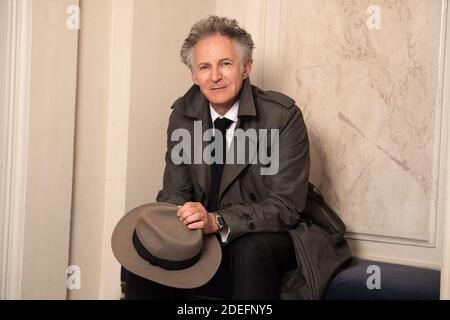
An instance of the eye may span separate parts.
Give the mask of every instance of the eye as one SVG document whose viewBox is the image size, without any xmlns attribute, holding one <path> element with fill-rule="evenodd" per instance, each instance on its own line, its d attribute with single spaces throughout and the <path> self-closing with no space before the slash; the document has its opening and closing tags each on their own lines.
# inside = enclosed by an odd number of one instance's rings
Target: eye
<svg viewBox="0 0 450 320">
<path fill-rule="evenodd" d="M 223 65 L 228 66 L 232 64 L 230 61 L 225 61 L 224 60 Z"/>
<path fill-rule="evenodd" d="M 199 65 L 199 70 L 203 71 L 208 69 L 208 66 L 206 65 L 201 65 L 200 67 Z"/>
</svg>

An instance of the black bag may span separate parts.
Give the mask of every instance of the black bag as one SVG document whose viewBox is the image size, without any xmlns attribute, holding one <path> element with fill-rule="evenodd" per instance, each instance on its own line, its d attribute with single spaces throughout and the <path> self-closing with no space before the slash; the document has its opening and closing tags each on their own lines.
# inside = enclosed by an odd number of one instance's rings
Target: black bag
<svg viewBox="0 0 450 320">
<path fill-rule="evenodd" d="M 307 224 L 314 224 L 325 230 L 330 236 L 331 241 L 336 244 L 342 242 L 344 239 L 344 235 L 346 231 L 346 227 L 344 223 L 337 214 L 325 201 L 319 190 L 310 182 L 308 186 L 307 200 L 304 212 L 302 213 L 302 217 L 306 220 Z"/>
</svg>

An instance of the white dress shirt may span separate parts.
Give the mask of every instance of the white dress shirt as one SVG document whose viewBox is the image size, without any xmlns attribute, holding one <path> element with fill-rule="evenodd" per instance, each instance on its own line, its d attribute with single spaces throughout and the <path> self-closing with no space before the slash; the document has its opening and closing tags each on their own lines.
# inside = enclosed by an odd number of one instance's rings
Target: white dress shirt
<svg viewBox="0 0 450 320">
<path fill-rule="evenodd" d="M 227 150 L 229 149 L 233 138 L 235 128 L 237 124 L 238 118 L 239 100 L 237 100 L 224 116 L 222 116 L 216 112 L 210 104 L 210 112 L 213 125 L 214 127 L 214 121 L 218 118 L 226 118 L 232 121 L 232 123 L 226 132 L 226 142 Z M 219 232 L 221 237 L 222 243 L 226 243 L 230 232 L 229 227 Z M 213 136 L 215 133 L 213 127 Z"/>
<path fill-rule="evenodd" d="M 239 101 L 237 100 L 224 116 L 219 115 L 213 108 L 210 104 L 210 109 L 211 117 L 213 125 L 214 127 L 214 121 L 218 118 L 226 118 L 232 121 L 232 123 L 226 132 L 226 137 L 227 151 L 230 147 L 230 143 L 231 144 L 234 133 L 234 131 L 236 127 L 238 119 L 238 115 Z M 214 129 L 213 127 L 213 135 L 215 134 Z"/>
</svg>

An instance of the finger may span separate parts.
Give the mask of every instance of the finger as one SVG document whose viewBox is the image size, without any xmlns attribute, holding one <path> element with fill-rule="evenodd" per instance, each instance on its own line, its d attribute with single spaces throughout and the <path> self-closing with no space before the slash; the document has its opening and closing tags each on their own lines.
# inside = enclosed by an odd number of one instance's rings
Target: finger
<svg viewBox="0 0 450 320">
<path fill-rule="evenodd" d="M 196 206 L 194 202 L 187 202 L 182 206 L 180 206 L 177 212 L 178 217 L 179 216 L 182 216 L 184 212 L 190 208 L 194 207 Z"/>
<path fill-rule="evenodd" d="M 205 217 L 203 213 L 202 212 L 198 212 L 186 218 L 183 222 L 183 223 L 188 224 L 198 221 L 205 221 Z"/>
<path fill-rule="evenodd" d="M 184 211 L 184 205 L 182 206 L 178 206 L 177 215 L 179 217 L 181 216 L 183 211 Z"/>
<path fill-rule="evenodd" d="M 187 224 L 198 221 L 204 221 L 205 219 L 205 217 L 203 213 L 197 211 L 197 212 L 187 217 L 183 220 L 183 223 Z"/>
<path fill-rule="evenodd" d="M 177 216 L 181 217 L 182 216 L 183 216 L 186 211 L 186 210 L 190 209 L 190 206 L 186 204 L 184 204 L 184 205 L 180 207 L 177 211 Z"/>
<path fill-rule="evenodd" d="M 183 214 L 179 217 L 181 221 L 183 221 L 189 217 L 193 215 L 194 215 L 200 211 L 196 208 L 190 208 L 188 209 L 182 213 Z"/>
<path fill-rule="evenodd" d="M 206 224 L 202 221 L 198 221 L 200 222 L 195 222 L 187 225 L 188 228 L 191 229 L 203 229 L 205 225 Z"/>
</svg>

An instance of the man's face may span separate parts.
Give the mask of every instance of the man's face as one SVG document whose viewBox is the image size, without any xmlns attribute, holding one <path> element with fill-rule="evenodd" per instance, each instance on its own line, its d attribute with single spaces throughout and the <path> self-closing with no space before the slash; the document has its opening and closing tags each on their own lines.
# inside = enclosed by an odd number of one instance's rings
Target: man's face
<svg viewBox="0 0 450 320">
<path fill-rule="evenodd" d="M 243 81 L 249 74 L 251 70 L 251 62 L 246 62 L 241 66 L 236 44 L 229 38 L 218 34 L 207 37 L 198 41 L 193 50 L 192 80 L 199 86 L 202 93 L 210 102 L 212 106 L 220 109 L 224 111 L 232 106 L 242 86 Z"/>
</svg>

